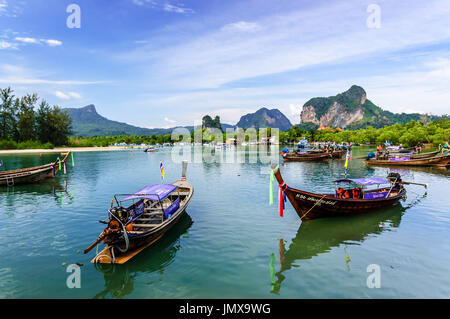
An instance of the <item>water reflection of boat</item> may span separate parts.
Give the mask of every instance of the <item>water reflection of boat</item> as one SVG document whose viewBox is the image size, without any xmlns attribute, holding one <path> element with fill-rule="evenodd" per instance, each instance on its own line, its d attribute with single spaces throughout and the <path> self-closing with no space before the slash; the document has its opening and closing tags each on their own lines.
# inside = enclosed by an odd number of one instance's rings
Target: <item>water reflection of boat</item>
<svg viewBox="0 0 450 319">
<path fill-rule="evenodd" d="M 102 298 L 122 298 L 132 293 L 134 289 L 134 280 L 139 273 L 151 273 L 157 271 L 163 273 L 166 268 L 171 264 L 174 259 L 177 252 L 180 248 L 180 244 L 179 240 L 182 235 L 186 233 L 193 223 L 191 218 L 187 213 L 182 215 L 178 223 L 171 229 L 169 233 L 165 236 L 152 247 L 144 251 L 134 259 L 128 263 L 120 265 L 114 264 L 96 264 L 96 269 L 103 274 L 105 282 L 105 288 L 94 296 L 95 299 Z"/>
<path fill-rule="evenodd" d="M 68 198 L 71 202 L 74 198 L 74 191 L 73 187 L 69 186 L 66 179 L 63 184 L 55 179 L 47 179 L 39 183 L 34 183 L 26 185 L 19 185 L 6 188 L 0 188 L 0 195 L 5 195 L 4 199 L 7 202 L 14 202 L 18 198 L 22 198 L 27 195 L 52 196 L 58 204 L 62 204 L 63 197 Z M 1 203 L 1 197 L 0 199 L 0 205 Z"/>
<path fill-rule="evenodd" d="M 298 267 L 295 261 L 310 259 L 318 255 L 329 252 L 333 247 L 337 247 L 348 242 L 355 244 L 355 242 L 362 242 L 370 235 L 375 234 L 379 234 L 390 229 L 399 227 L 402 215 L 406 208 L 398 206 L 383 211 L 377 214 L 365 214 L 351 217 L 320 219 L 307 223 L 302 223 L 288 248 L 286 249 L 284 240 L 280 238 L 280 248 L 279 252 L 280 264 L 280 270 L 275 274 L 276 278 L 273 283 L 272 292 L 279 293 L 282 282 L 287 278 L 282 274 L 293 267 Z"/>
</svg>

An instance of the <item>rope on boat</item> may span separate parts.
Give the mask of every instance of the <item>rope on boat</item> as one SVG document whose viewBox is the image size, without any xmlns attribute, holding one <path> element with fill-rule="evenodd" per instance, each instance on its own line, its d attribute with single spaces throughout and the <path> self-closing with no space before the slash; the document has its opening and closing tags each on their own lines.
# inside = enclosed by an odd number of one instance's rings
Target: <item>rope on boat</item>
<svg viewBox="0 0 450 319">
<path fill-rule="evenodd" d="M 302 220 L 314 207 L 326 197 L 326 195 L 323 195 L 322 198 L 313 205 L 300 219 Z"/>
</svg>

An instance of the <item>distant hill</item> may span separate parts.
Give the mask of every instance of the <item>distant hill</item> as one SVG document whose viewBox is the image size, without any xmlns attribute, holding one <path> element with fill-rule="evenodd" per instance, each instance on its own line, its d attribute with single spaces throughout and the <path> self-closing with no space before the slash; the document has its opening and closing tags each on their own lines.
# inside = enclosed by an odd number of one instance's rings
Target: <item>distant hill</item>
<svg viewBox="0 0 450 319">
<path fill-rule="evenodd" d="M 202 129 L 212 128 L 216 128 L 222 131 L 223 131 L 222 125 L 221 125 L 220 121 L 220 117 L 218 116 L 215 117 L 214 120 L 208 115 L 205 115 L 202 119 Z"/>
<path fill-rule="evenodd" d="M 145 136 L 171 134 L 174 128 L 157 128 L 151 129 L 138 127 L 121 122 L 113 121 L 106 118 L 97 113 L 95 106 L 93 104 L 80 108 L 66 108 L 64 109 L 73 120 L 72 124 L 73 136 L 106 136 L 129 135 L 147 135 Z M 229 127 L 234 127 L 231 125 L 225 124 L 221 124 L 224 131 Z M 183 126 L 189 130 L 193 130 L 194 126 Z"/>
<path fill-rule="evenodd" d="M 440 117 L 427 115 L 416 113 L 403 113 L 399 114 L 384 110 L 367 99 L 366 91 L 360 86 L 353 85 L 350 89 L 335 96 L 312 98 L 303 105 L 303 109 L 300 115 L 300 125 L 304 127 L 307 126 L 327 126 L 351 129 L 356 129 L 363 128 L 369 125 L 378 128 L 395 124 L 396 123 L 406 123 L 412 120 L 428 122 L 428 121 L 437 119 Z"/>
<path fill-rule="evenodd" d="M 283 131 L 289 130 L 292 126 L 292 125 L 288 118 L 281 112 L 277 109 L 272 109 L 262 108 L 254 113 L 250 113 L 245 115 L 241 117 L 239 121 L 236 125 L 237 127 L 246 129 L 252 127 L 256 129 L 269 127 L 272 128 L 278 128 Z"/>
</svg>

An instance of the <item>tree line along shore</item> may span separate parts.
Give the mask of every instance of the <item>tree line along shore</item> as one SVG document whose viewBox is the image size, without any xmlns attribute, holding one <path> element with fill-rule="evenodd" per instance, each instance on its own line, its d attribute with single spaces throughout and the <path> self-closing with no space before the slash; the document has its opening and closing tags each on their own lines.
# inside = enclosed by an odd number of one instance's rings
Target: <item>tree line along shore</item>
<svg viewBox="0 0 450 319">
<path fill-rule="evenodd" d="M 29 149 L 52 149 L 56 147 L 103 147 L 120 144 L 147 144 L 151 145 L 178 142 L 173 140 L 171 134 L 146 136 L 130 136 L 126 135 L 112 136 L 74 137 L 71 130 L 72 118 L 57 105 L 51 106 L 44 100 L 40 100 L 36 94 L 29 94 L 17 98 L 11 88 L 0 89 L 0 150 Z M 323 141 L 339 143 L 348 142 L 359 144 L 380 144 L 387 141 L 396 144 L 401 144 L 408 147 L 424 144 L 432 144 L 436 146 L 446 143 L 450 138 L 450 118 L 445 114 L 440 119 L 426 123 L 413 121 L 405 124 L 396 124 L 377 129 L 369 126 L 363 129 L 355 130 L 331 130 L 301 129 L 299 125 L 294 125 L 287 131 L 279 131 L 279 141 L 283 144 L 295 143 L 300 139 L 305 138 L 311 141 Z M 202 131 L 202 142 L 225 142 L 225 138 L 230 138 L 230 134 L 222 134 L 222 141 L 217 141 L 221 137 L 210 133 L 205 127 Z M 194 143 L 194 131 L 190 131 L 190 141 Z M 267 128 L 267 136 L 271 136 L 271 129 Z M 257 140 L 260 139 L 259 130 L 256 130 Z M 249 137 L 247 135 L 244 140 L 248 141 Z M 231 136 L 237 139 L 237 134 Z"/>
</svg>

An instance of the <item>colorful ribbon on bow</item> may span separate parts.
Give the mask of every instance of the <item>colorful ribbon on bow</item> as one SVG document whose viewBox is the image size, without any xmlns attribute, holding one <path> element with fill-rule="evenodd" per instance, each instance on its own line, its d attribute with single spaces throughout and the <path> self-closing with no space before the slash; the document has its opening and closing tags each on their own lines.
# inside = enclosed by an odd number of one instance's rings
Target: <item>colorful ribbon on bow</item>
<svg viewBox="0 0 450 319">
<path fill-rule="evenodd" d="M 271 170 L 270 177 L 269 195 L 269 204 L 272 205 L 273 205 L 273 186 L 274 176 L 274 172 L 275 171 Z"/>
<path fill-rule="evenodd" d="M 280 217 L 283 217 L 283 213 L 285 208 L 286 196 L 286 191 L 288 188 L 289 187 L 285 184 L 281 185 L 280 183 L 279 185 L 279 190 L 280 188 L 279 197 L 279 207 Z"/>
<path fill-rule="evenodd" d="M 74 167 L 75 166 L 73 152 L 71 152 L 71 157 L 72 167 Z"/>
</svg>

